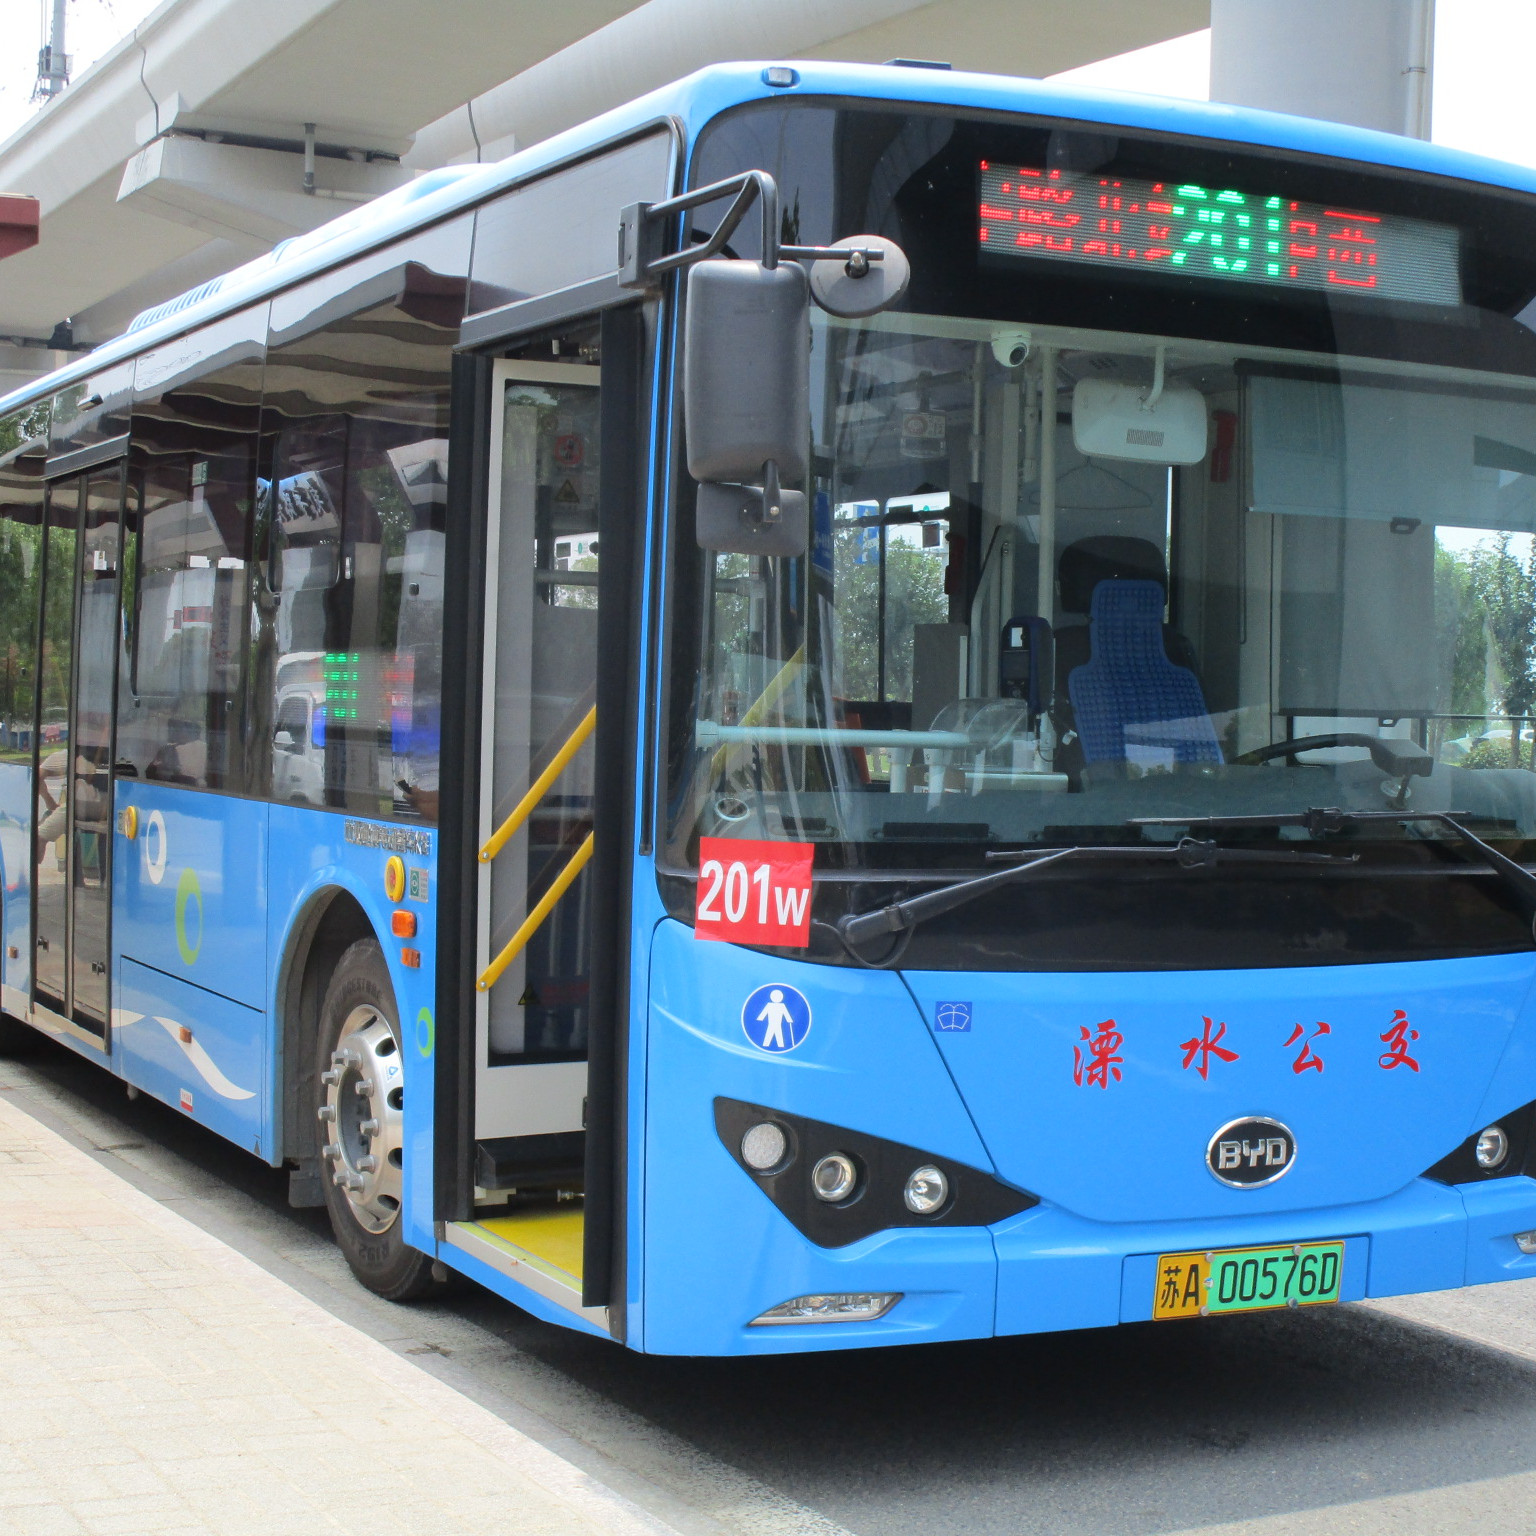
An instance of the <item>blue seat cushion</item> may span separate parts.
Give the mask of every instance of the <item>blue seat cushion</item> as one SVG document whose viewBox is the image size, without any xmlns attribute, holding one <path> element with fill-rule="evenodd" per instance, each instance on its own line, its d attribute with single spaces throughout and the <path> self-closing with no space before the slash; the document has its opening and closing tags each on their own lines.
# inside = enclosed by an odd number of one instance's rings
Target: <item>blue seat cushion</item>
<svg viewBox="0 0 1536 1536">
<path fill-rule="evenodd" d="M 1149 580 L 1102 580 L 1093 592 L 1090 625 L 1090 660 L 1069 673 L 1068 687 L 1085 762 L 1128 761 L 1151 767 L 1194 762 L 1220 763 L 1223 758 L 1197 676 L 1189 669 L 1170 662 L 1164 649 L 1163 624 L 1164 591 L 1159 583 Z"/>
</svg>

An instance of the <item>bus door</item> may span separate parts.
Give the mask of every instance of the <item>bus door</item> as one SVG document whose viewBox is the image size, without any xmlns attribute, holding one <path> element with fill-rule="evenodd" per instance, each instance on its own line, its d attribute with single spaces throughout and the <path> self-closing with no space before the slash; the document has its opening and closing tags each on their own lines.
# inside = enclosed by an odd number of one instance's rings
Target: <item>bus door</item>
<svg viewBox="0 0 1536 1536">
<path fill-rule="evenodd" d="M 105 1045 L 108 1030 L 114 713 L 119 641 L 118 610 L 124 465 L 121 460 L 51 481 L 47 493 L 33 856 L 36 1000 Z"/>
<path fill-rule="evenodd" d="M 451 1005 L 475 1030 L 448 1038 L 450 1076 L 439 1056 L 439 1116 L 448 1093 L 473 1100 L 473 1112 L 451 1123 L 473 1129 L 467 1146 L 443 1119 L 438 1197 L 447 1239 L 617 1336 L 623 1337 L 625 1102 L 629 964 L 627 891 L 635 837 L 638 639 L 646 477 L 644 374 L 655 311 L 609 279 L 599 312 L 545 320 L 533 339 L 508 341 L 464 327 L 466 346 L 497 345 L 501 357 L 461 356 L 460 387 L 476 399 L 474 448 L 456 461 L 485 488 L 466 491 L 486 518 L 463 548 L 484 606 L 469 630 L 480 673 L 452 703 L 469 715 L 463 773 L 450 760 L 454 745 L 445 732 L 444 817 L 462 824 L 465 868 L 450 864 L 440 922 L 463 934 Z"/>
</svg>

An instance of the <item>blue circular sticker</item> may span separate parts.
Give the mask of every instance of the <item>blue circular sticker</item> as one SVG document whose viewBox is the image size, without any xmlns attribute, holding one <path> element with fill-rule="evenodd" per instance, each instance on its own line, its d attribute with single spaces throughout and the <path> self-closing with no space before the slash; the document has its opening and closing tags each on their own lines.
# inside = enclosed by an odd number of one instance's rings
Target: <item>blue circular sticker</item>
<svg viewBox="0 0 1536 1536">
<path fill-rule="evenodd" d="M 743 1006 L 742 1027 L 748 1039 L 758 1048 L 776 1054 L 795 1050 L 804 1040 L 810 1031 L 812 1020 L 811 1008 L 803 994 L 791 986 L 778 983 L 760 987 L 750 994 Z"/>
</svg>

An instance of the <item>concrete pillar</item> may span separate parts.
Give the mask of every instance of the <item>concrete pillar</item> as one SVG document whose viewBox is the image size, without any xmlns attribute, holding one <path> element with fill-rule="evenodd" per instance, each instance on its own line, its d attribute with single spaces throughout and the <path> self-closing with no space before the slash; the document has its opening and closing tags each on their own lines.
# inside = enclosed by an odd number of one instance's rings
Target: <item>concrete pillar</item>
<svg viewBox="0 0 1536 1536">
<path fill-rule="evenodd" d="M 1354 125 L 1424 139 L 1429 138 L 1435 0 L 1211 0 L 1211 99 Z"/>
</svg>

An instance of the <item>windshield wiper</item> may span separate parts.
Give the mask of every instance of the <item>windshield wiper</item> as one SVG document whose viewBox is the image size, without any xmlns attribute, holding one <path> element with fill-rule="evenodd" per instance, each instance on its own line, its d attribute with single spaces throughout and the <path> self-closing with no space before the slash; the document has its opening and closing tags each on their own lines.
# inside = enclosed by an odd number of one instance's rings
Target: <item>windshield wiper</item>
<svg viewBox="0 0 1536 1536">
<path fill-rule="evenodd" d="M 1127 824 L 1138 826 L 1187 826 L 1210 830 L 1287 826 L 1303 826 L 1315 838 L 1364 824 L 1388 822 L 1425 822 L 1441 825 L 1453 831 L 1464 844 L 1475 851 L 1511 892 L 1519 898 L 1528 915 L 1536 925 L 1536 876 L 1469 830 L 1458 818 L 1471 815 L 1465 812 L 1350 811 L 1335 807 L 1313 807 L 1301 812 L 1251 815 L 1136 818 Z"/>
<path fill-rule="evenodd" d="M 1134 845 L 1089 845 L 1015 853 L 989 852 L 988 859 L 1016 859 L 1024 861 L 992 874 L 963 879 L 866 913 L 844 915 L 834 926 L 839 937 L 854 958 L 871 964 L 853 948 L 876 937 L 905 935 L 922 922 L 956 908 L 1001 887 L 1027 880 L 1049 867 L 1071 860 L 1149 860 L 1172 861 L 1185 870 L 1208 869 L 1219 863 L 1340 865 L 1357 862 L 1358 855 L 1337 855 L 1299 851 L 1225 848 L 1212 841 L 1187 837 L 1174 844 L 1162 846 Z M 878 964 L 889 964 L 901 951 L 896 948 Z"/>
</svg>

